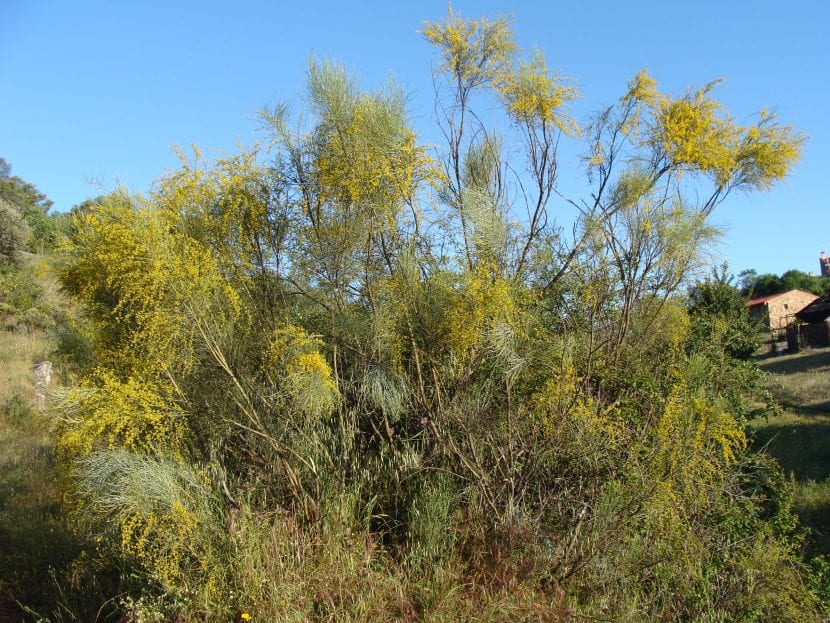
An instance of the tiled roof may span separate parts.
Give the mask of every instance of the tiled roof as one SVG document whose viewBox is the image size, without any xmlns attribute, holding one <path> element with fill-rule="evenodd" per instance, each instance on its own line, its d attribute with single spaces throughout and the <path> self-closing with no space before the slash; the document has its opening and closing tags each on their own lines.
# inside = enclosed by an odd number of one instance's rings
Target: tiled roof
<svg viewBox="0 0 830 623">
<path fill-rule="evenodd" d="M 788 290 L 788 291 L 762 297 L 751 299 L 746 303 L 746 307 L 751 307 L 765 303 L 773 299 L 793 293 L 797 293 L 806 294 L 810 296 L 815 296 L 814 294 L 796 289 Z"/>
<path fill-rule="evenodd" d="M 746 303 L 746 307 L 751 307 L 765 303 L 772 299 L 776 298 L 784 293 L 781 293 L 773 295 L 751 299 Z"/>
</svg>

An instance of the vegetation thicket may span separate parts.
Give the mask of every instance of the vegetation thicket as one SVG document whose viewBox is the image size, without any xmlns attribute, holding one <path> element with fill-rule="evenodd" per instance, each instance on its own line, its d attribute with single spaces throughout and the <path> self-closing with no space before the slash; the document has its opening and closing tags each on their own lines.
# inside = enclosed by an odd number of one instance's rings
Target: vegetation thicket
<svg viewBox="0 0 830 623">
<path fill-rule="evenodd" d="M 17 264 L 21 251 L 24 249 L 30 235 L 28 226 L 24 217 L 15 207 L 4 200 L 0 198 L 0 260 L 4 265 Z"/>
<path fill-rule="evenodd" d="M 712 96 L 715 83 L 676 97 L 662 92 L 646 71 L 635 76 L 620 100 L 581 125 L 567 114 L 577 87 L 549 70 L 541 51 L 522 58 L 506 20 L 465 20 L 451 12 L 443 22 L 424 24 L 423 35 L 438 50 L 436 119 L 447 145 L 434 150 L 420 144 L 406 117 L 404 94 L 395 86 L 366 93 L 335 63 L 312 61 L 308 73 L 308 113 L 300 123 L 281 105 L 262 114 L 274 145 L 207 163 L 198 153 L 144 196 L 116 192 L 76 212 L 63 253 L 62 282 L 84 311 L 84 325 L 75 336 L 81 376 L 57 403 L 59 464 L 68 478 L 73 512 L 96 544 L 88 555 L 117 560 L 141 588 L 121 597 L 133 620 L 227 621 L 244 614 L 259 621 L 517 620 L 818 621 L 821 605 L 800 558 L 801 541 L 785 482 L 773 463 L 746 451 L 745 426 L 751 403 L 735 363 L 749 352 L 742 311 L 715 280 L 699 288 L 690 308 L 678 295 L 717 234 L 706 218 L 734 190 L 764 190 L 788 174 L 804 138 L 764 110 L 751 125 L 739 125 Z M 584 140 L 585 198 L 560 197 L 558 146 L 564 140 Z M 556 227 L 556 203 L 580 212 L 571 234 Z"/>
<path fill-rule="evenodd" d="M 32 184 L 17 176 L 11 176 L 11 166 L 4 158 L 0 157 L 0 226 L 0 261 L 9 256 L 10 241 L 14 239 L 14 250 L 19 251 L 45 252 L 53 249 L 57 240 L 68 226 L 69 218 L 65 213 L 48 213 L 54 203 Z M 24 226 L 20 225 L 21 220 Z"/>
</svg>

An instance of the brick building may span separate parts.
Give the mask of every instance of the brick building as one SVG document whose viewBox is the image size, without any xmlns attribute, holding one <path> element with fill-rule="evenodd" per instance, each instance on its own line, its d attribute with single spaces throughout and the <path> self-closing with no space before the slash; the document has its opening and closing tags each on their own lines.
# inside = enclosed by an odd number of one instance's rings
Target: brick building
<svg viewBox="0 0 830 623">
<path fill-rule="evenodd" d="M 811 293 L 800 290 L 788 290 L 790 291 L 749 300 L 746 305 L 749 309 L 750 317 L 760 322 L 764 328 L 772 332 L 775 337 L 780 336 L 795 319 L 795 314 L 820 297 Z"/>
</svg>

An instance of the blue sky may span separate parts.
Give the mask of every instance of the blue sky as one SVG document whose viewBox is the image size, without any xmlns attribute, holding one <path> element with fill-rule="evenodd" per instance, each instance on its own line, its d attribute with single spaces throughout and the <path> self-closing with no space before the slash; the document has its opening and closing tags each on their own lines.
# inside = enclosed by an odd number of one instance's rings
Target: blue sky
<svg viewBox="0 0 830 623">
<path fill-rule="evenodd" d="M 62 211 L 119 183 L 144 192 L 159 176 L 179 163 L 170 146 L 197 144 L 208 154 L 265 139 L 257 130 L 255 111 L 267 104 L 285 100 L 301 110 L 305 70 L 310 56 L 335 58 L 353 70 L 367 89 L 381 85 L 392 75 L 407 93 L 413 124 L 427 141 L 436 138 L 431 125 L 433 51 L 418 33 L 424 20 L 441 20 L 447 11 L 446 1 L 394 2 L 158 1 L 0 0 L 0 155 L 12 164 L 13 172 L 40 187 Z M 717 253 L 736 273 L 746 268 L 778 273 L 791 268 L 817 273 L 819 251 L 830 250 L 830 218 L 826 187 L 830 150 L 830 4 L 827 0 L 695 2 L 597 0 L 585 3 L 538 0 L 534 2 L 458 1 L 452 7 L 464 17 L 512 15 L 518 44 L 527 49 L 542 48 L 551 67 L 577 80 L 583 96 L 572 112 L 578 119 L 617 99 L 638 70 L 648 68 L 662 89 L 677 93 L 721 77 L 727 81 L 715 93 L 738 121 L 749 122 L 754 111 L 767 106 L 811 137 L 791 178 L 768 193 L 732 196 L 715 214 L 715 222 L 727 231 Z M 579 190 L 577 162 L 564 162 L 563 185 Z"/>
</svg>

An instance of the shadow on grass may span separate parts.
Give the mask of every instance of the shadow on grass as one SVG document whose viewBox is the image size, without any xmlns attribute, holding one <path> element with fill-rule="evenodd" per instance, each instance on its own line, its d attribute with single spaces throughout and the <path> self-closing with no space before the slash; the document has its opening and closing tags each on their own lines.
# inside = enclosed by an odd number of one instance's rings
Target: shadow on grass
<svg viewBox="0 0 830 623">
<path fill-rule="evenodd" d="M 808 555 L 815 554 L 821 554 L 830 555 L 830 480 L 822 483 L 812 482 L 800 485 L 794 509 L 805 527 L 811 529 L 807 544 L 808 548 Z"/>
<path fill-rule="evenodd" d="M 43 481 L 46 475 L 42 467 L 33 462 L 1 461 L 0 466 L 0 577 L 0 596 L 8 603 L 19 602 L 41 613 L 46 613 L 54 608 L 55 586 L 52 574 L 58 571 L 68 569 L 74 559 L 79 555 L 81 548 L 63 520 L 60 507 Z"/>
<path fill-rule="evenodd" d="M 824 366 L 830 366 L 830 351 L 824 350 L 823 351 L 795 356 L 791 357 L 787 356 L 779 358 L 774 356 L 757 359 L 759 366 L 767 372 L 779 374 L 790 374 L 809 371 Z"/>
<path fill-rule="evenodd" d="M 777 459 L 785 473 L 793 475 L 797 482 L 822 481 L 830 477 L 830 423 L 825 414 L 808 409 L 798 409 L 799 414 L 806 417 L 815 416 L 819 421 L 812 422 L 786 423 L 770 425 L 759 425 L 754 430 L 752 446 L 757 450 L 763 450 Z"/>
<path fill-rule="evenodd" d="M 117 575 L 88 570 L 88 565 L 77 565 L 84 557 L 84 546 L 67 522 L 56 485 L 54 463 L 50 448 L 28 443 L 22 452 L 11 453 L 8 446 L 0 445 L 0 499 L 0 621 L 98 622 L 116 620 L 115 604 L 109 604 L 106 595 L 116 594 Z M 31 440 L 16 438 L 21 445 Z M 18 604 L 26 607 L 23 613 Z"/>
<path fill-rule="evenodd" d="M 757 422 L 752 438 L 752 445 L 755 450 L 767 453 L 777 460 L 785 474 L 792 477 L 796 482 L 795 510 L 805 527 L 809 529 L 807 548 L 809 554 L 830 554 L 830 418 L 814 409 L 793 409 L 804 420 L 769 424 Z"/>
<path fill-rule="evenodd" d="M 811 404 L 807 409 L 802 410 L 808 412 L 811 411 L 819 411 L 825 413 L 830 413 L 830 400 L 820 402 Z M 809 413 L 805 413 L 805 415 L 809 415 Z"/>
</svg>

